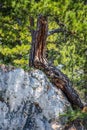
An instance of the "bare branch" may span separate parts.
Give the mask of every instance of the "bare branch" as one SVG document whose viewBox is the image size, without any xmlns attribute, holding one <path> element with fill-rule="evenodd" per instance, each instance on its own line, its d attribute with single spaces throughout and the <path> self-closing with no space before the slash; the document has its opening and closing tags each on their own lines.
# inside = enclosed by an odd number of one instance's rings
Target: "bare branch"
<svg viewBox="0 0 87 130">
<path fill-rule="evenodd" d="M 48 36 L 49 36 L 55 33 L 58 33 L 66 31 L 67 30 L 65 30 L 61 28 L 57 28 L 59 29 L 55 29 L 48 32 Z"/>
<path fill-rule="evenodd" d="M 57 28 L 59 29 L 55 29 L 48 32 L 48 36 L 49 36 L 55 33 L 61 33 L 61 32 L 73 35 L 76 33 L 63 28 Z"/>
<path fill-rule="evenodd" d="M 29 27 L 30 30 L 32 36 L 34 32 L 34 18 L 30 16 L 30 20 L 29 18 L 30 22 L 30 29 Z"/>
</svg>

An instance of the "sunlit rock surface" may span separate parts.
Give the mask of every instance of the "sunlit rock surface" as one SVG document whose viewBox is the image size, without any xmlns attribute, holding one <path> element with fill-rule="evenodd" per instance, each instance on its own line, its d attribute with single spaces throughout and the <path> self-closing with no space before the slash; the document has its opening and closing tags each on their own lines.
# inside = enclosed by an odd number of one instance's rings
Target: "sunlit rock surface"
<svg viewBox="0 0 87 130">
<path fill-rule="evenodd" d="M 9 70 L 11 71 L 1 68 L 0 71 L 0 130 L 62 130 L 64 124 L 67 119 L 65 118 L 67 117 L 61 118 L 60 119 L 60 114 L 62 114 L 68 109 L 66 108 L 71 108 L 69 102 L 61 91 L 62 90 L 58 89 L 53 85 L 50 82 L 46 76 L 42 71 L 38 70 L 34 70 L 28 73 L 21 69 L 17 69 Z"/>
</svg>

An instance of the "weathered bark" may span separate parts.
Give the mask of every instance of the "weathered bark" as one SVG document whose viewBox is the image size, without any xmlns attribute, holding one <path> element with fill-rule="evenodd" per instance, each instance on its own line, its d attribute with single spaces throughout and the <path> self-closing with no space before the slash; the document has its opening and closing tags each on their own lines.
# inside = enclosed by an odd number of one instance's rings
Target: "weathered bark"
<svg viewBox="0 0 87 130">
<path fill-rule="evenodd" d="M 39 16 L 37 23 L 37 30 L 33 30 L 32 37 L 32 46 L 30 54 L 30 63 L 29 61 L 30 65 L 30 66 L 34 66 L 36 60 L 37 61 L 42 63 L 46 62 L 45 59 L 45 48 L 46 44 L 47 32 L 48 32 L 47 29 L 48 29 L 47 24 L 47 20 L 46 22 L 45 17 Z"/>
<path fill-rule="evenodd" d="M 51 65 L 50 66 L 46 59 L 45 54 L 46 41 L 48 33 L 48 25 L 47 18 L 46 18 L 43 16 L 39 16 L 37 24 L 37 28 L 34 32 L 33 30 L 32 39 L 32 44 L 30 58 L 30 66 L 34 66 L 36 68 L 43 70 L 50 79 L 52 83 L 56 85 L 56 87 L 60 88 L 64 93 L 65 94 L 72 105 L 73 106 L 78 106 L 79 108 L 83 108 L 83 105 L 79 97 L 79 96 L 72 86 L 72 85 L 69 79 L 68 78 L 68 77 L 55 67 Z"/>
</svg>

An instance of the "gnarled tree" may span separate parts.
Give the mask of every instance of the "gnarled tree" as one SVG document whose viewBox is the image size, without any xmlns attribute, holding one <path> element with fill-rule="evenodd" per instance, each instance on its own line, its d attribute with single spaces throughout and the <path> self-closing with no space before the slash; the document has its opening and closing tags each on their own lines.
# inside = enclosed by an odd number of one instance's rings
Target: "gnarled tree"
<svg viewBox="0 0 87 130">
<path fill-rule="evenodd" d="M 78 106 L 79 108 L 83 108 L 83 104 L 80 99 L 79 96 L 72 86 L 72 85 L 68 77 L 64 74 L 58 69 L 52 65 L 49 64 L 46 58 L 45 51 L 46 51 L 45 47 L 46 49 L 46 42 L 47 36 L 52 35 L 50 34 L 56 33 L 63 30 L 59 29 L 58 29 L 48 32 L 48 24 L 47 17 L 41 15 L 38 17 L 37 24 L 37 28 L 35 31 L 33 28 L 34 24 L 34 20 L 31 16 L 30 20 L 31 30 L 32 40 L 32 44 L 31 48 L 30 57 L 29 65 L 39 69 L 43 70 L 46 74 L 51 80 L 52 83 L 56 85 L 56 87 L 61 89 L 64 93 L 72 105 L 73 106 Z"/>
</svg>

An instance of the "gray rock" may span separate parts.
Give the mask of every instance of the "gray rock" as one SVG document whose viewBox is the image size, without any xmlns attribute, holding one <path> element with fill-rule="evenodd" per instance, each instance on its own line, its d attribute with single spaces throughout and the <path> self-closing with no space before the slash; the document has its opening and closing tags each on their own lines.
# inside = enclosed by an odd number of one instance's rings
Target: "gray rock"
<svg viewBox="0 0 87 130">
<path fill-rule="evenodd" d="M 0 70 L 0 130 L 60 130 L 62 129 L 64 124 L 67 119 L 66 117 L 60 119 L 60 114 L 62 114 L 68 109 L 66 108 L 71 108 L 71 107 L 68 101 L 64 95 L 61 91 L 61 90 L 56 88 L 55 86 L 51 84 L 46 76 L 42 71 L 38 70 L 34 70 L 29 73 L 25 72 L 21 69 L 16 69 L 6 72 L 4 72 L 1 68 Z"/>
</svg>

